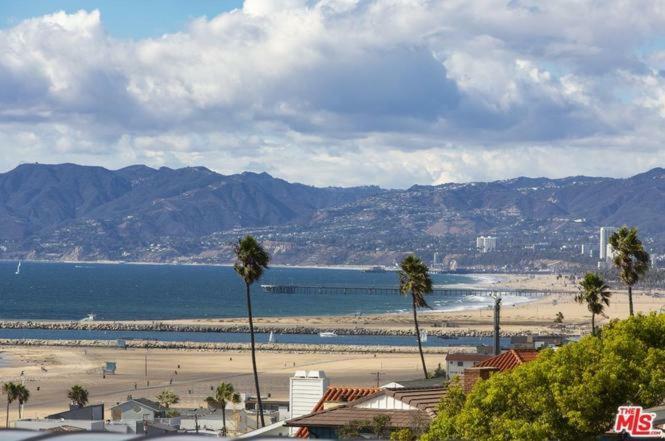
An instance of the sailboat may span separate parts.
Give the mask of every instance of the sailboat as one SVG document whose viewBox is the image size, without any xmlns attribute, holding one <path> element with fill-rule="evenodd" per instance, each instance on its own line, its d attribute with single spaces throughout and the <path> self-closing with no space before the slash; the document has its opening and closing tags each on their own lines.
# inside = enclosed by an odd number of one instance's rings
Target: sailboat
<svg viewBox="0 0 665 441">
<path fill-rule="evenodd" d="M 19 259 L 15 274 L 18 275 L 20 274 L 21 262 Z"/>
<path fill-rule="evenodd" d="M 268 342 L 271 343 L 275 343 L 275 336 L 273 331 L 271 331 L 269 335 L 269 337 Z"/>
<path fill-rule="evenodd" d="M 421 341 L 422 343 L 426 343 L 428 339 L 428 334 L 426 330 L 422 330 L 420 333 Z"/>
</svg>

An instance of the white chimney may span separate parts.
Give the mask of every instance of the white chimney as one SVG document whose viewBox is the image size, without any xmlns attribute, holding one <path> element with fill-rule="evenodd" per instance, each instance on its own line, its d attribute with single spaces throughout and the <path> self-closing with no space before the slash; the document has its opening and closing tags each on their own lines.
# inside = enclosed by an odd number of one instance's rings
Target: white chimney
<svg viewBox="0 0 665 441">
<path fill-rule="evenodd" d="M 296 371 L 293 377 L 290 378 L 289 399 L 290 419 L 311 413 L 313 409 L 323 396 L 328 387 L 329 382 L 323 371 Z"/>
</svg>

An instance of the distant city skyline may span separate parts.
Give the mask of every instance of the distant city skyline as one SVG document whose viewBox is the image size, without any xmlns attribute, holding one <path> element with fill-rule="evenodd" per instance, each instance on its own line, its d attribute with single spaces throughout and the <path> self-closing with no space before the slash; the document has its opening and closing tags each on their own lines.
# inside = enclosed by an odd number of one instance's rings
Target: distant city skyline
<svg viewBox="0 0 665 441">
<path fill-rule="evenodd" d="M 9 171 L 21 162 L 76 163 L 117 169 L 132 164 L 178 167 L 202 165 L 225 175 L 250 170 L 312 185 L 379 185 L 385 188 L 404 188 L 414 184 L 500 180 L 521 176 L 558 178 L 573 175 L 628 177 L 665 164 L 665 11 L 657 1 L 644 1 L 639 8 L 624 2 L 536 2 L 527 0 L 474 2 L 301 0 L 157 1 L 64 0 L 4 1 L 0 8 L 0 172 Z"/>
</svg>

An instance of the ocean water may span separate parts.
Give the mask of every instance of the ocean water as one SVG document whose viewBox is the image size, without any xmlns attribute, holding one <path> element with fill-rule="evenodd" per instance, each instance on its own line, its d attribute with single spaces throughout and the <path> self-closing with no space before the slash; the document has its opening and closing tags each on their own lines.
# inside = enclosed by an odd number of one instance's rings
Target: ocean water
<svg viewBox="0 0 665 441">
<path fill-rule="evenodd" d="M 185 318 L 228 317 L 241 317 L 247 314 L 243 284 L 231 267 L 192 265 L 155 265 L 23 262 L 19 276 L 15 274 L 16 262 L 0 262 L 0 319 L 21 319 L 78 320 L 93 312 L 98 320 L 159 320 Z M 260 288 L 260 284 L 291 284 L 337 286 L 396 286 L 398 282 L 395 272 L 373 273 L 343 269 L 299 268 L 274 267 L 268 270 L 260 281 L 252 287 L 253 311 L 256 316 L 331 315 L 381 313 L 391 313 L 410 310 L 409 299 L 396 294 L 357 293 L 353 294 L 267 294 Z M 451 310 L 485 308 L 492 304 L 492 300 L 483 296 L 454 297 L 432 294 L 427 300 L 434 309 Z M 464 275 L 432 274 L 435 285 L 472 283 L 477 280 L 472 276 Z"/>
</svg>

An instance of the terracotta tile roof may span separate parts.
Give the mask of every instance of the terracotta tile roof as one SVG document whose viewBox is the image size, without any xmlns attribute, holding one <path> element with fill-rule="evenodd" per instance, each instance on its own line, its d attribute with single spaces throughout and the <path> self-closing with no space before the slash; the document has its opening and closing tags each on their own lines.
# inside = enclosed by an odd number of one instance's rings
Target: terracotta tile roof
<svg viewBox="0 0 665 441">
<path fill-rule="evenodd" d="M 312 410 L 312 413 L 318 412 L 324 410 L 325 403 L 330 402 L 349 402 L 357 400 L 366 396 L 374 394 L 380 391 L 380 388 L 374 387 L 351 387 L 329 386 L 323 396 Z M 295 438 L 309 438 L 309 431 L 306 427 L 302 427 L 296 434 Z"/>
<path fill-rule="evenodd" d="M 495 367 L 500 371 L 504 371 L 512 369 L 517 366 L 537 359 L 538 353 L 536 350 L 524 349 L 511 349 L 501 354 L 482 361 L 475 366 L 478 367 Z"/>
<path fill-rule="evenodd" d="M 485 360 L 491 357 L 491 355 L 472 353 L 451 353 L 446 355 L 446 361 L 469 361 L 480 362 Z"/>
<path fill-rule="evenodd" d="M 353 421 L 371 421 L 375 416 L 384 415 L 390 417 L 390 428 L 401 428 L 410 426 L 421 417 L 422 412 L 418 410 L 410 410 L 406 411 L 402 410 L 368 409 L 344 406 L 335 408 L 295 418 L 286 422 L 286 426 L 342 427 Z"/>
</svg>

